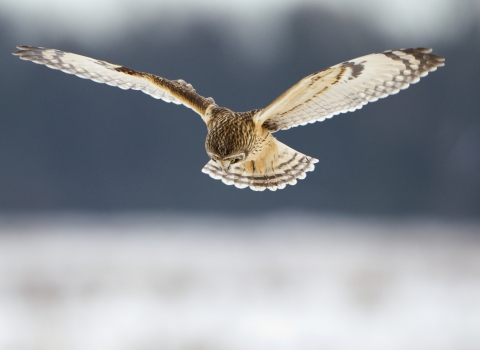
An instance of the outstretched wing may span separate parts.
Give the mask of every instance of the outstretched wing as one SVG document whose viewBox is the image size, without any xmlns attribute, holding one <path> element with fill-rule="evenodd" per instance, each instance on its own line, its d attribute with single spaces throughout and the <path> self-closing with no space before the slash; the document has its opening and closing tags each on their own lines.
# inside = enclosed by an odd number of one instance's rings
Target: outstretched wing
<svg viewBox="0 0 480 350">
<path fill-rule="evenodd" d="M 54 69 L 58 69 L 66 73 L 73 74 L 77 76 L 124 89 L 140 90 L 154 98 L 177 104 L 182 104 L 194 110 L 203 117 L 208 107 L 215 104 L 212 98 L 205 98 L 195 92 L 195 89 L 189 84 L 182 80 L 173 81 L 154 75 L 137 71 L 123 66 L 83 56 L 54 49 L 49 49 L 40 47 L 22 46 L 17 46 L 19 51 L 12 53 L 21 59 L 31 61 L 35 63 L 42 64 Z"/>
<path fill-rule="evenodd" d="M 410 84 L 416 83 L 422 77 L 444 65 L 444 59 L 430 53 L 432 49 L 422 48 L 413 48 L 388 51 L 368 55 L 341 63 L 306 77 L 284 93 L 257 115 L 256 121 L 272 132 L 326 119 L 338 114 L 356 110 L 368 103 L 399 92 L 399 90 L 408 88 Z"/>
</svg>

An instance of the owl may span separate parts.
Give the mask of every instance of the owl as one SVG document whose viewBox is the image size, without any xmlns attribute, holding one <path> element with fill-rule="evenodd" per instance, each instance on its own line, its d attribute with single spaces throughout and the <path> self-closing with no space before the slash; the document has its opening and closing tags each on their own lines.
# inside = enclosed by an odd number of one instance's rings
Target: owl
<svg viewBox="0 0 480 350">
<path fill-rule="evenodd" d="M 338 114 L 356 110 L 368 103 L 399 92 L 444 64 L 444 58 L 431 54 L 429 48 L 414 48 L 394 50 L 371 54 L 347 61 L 309 75 L 287 90 L 264 109 L 257 109 L 246 112 L 234 112 L 227 108 L 218 106 L 211 97 L 206 98 L 197 93 L 191 85 L 182 80 L 171 80 L 116 64 L 54 49 L 18 45 L 19 50 L 13 53 L 23 59 L 87 79 L 126 89 L 140 90 L 155 98 L 189 107 L 199 114 L 207 126 L 206 151 L 210 159 L 201 171 L 228 185 L 234 185 L 239 188 L 249 188 L 256 191 L 284 189 L 287 184 L 295 185 L 298 179 L 304 179 L 308 171 L 313 171 L 317 159 L 303 154 L 278 141 L 272 134 L 277 131 L 324 120 Z"/>
</svg>

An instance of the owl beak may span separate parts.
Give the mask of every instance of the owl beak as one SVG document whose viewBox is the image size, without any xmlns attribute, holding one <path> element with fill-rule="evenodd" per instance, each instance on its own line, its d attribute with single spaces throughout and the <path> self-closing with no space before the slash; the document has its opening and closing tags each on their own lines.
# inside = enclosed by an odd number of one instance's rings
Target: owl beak
<svg viewBox="0 0 480 350">
<path fill-rule="evenodd" d="M 230 165 L 231 164 L 229 160 L 224 161 L 218 160 L 217 162 L 225 173 L 227 173 L 229 169 Z"/>
</svg>

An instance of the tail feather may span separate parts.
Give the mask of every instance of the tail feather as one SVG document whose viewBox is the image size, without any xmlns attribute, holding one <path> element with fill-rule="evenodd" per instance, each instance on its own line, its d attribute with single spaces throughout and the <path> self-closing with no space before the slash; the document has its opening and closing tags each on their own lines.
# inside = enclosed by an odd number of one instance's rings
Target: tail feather
<svg viewBox="0 0 480 350">
<path fill-rule="evenodd" d="M 215 179 L 219 179 L 227 185 L 234 185 L 239 188 L 244 188 L 249 187 L 253 190 L 258 191 L 262 191 L 268 189 L 273 191 L 285 188 L 287 184 L 294 185 L 297 183 L 297 179 L 304 179 L 306 176 L 306 172 L 314 170 L 314 165 L 318 160 L 300 153 L 274 139 L 269 148 L 253 161 L 248 161 L 243 164 L 235 166 L 231 166 L 228 173 L 223 172 L 220 166 L 214 161 L 209 161 L 201 171 Z"/>
</svg>

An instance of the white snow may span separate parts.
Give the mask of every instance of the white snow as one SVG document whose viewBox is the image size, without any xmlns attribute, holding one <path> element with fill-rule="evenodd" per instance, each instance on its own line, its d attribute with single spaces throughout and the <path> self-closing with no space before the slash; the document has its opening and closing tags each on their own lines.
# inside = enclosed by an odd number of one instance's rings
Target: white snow
<svg viewBox="0 0 480 350">
<path fill-rule="evenodd" d="M 480 224 L 433 221 L 380 221 L 333 217 L 290 215 L 236 218 L 224 217 L 186 217 L 178 215 L 123 216 L 0 217 L 0 349 L 168 350 L 338 349 L 393 350 L 480 350 Z"/>
</svg>

